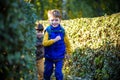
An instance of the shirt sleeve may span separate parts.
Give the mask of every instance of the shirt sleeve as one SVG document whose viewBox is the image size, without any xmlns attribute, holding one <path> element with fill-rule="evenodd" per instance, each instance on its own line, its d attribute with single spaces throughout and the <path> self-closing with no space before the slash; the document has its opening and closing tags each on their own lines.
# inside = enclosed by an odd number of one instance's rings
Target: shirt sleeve
<svg viewBox="0 0 120 80">
<path fill-rule="evenodd" d="M 71 52 L 71 46 L 67 35 L 65 33 L 64 41 L 66 46 L 66 50 L 67 54 L 70 54 Z"/>
<path fill-rule="evenodd" d="M 49 46 L 53 44 L 54 43 L 56 42 L 52 39 L 49 40 L 49 36 L 47 30 L 44 35 L 43 42 L 42 41 L 43 46 Z"/>
</svg>

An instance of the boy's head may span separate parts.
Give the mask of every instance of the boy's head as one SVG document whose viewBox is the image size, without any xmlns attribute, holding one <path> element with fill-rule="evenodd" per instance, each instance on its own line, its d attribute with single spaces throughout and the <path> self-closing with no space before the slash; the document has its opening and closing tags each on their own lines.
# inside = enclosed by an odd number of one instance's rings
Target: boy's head
<svg viewBox="0 0 120 80">
<path fill-rule="evenodd" d="M 56 27 L 60 24 L 61 20 L 61 16 L 62 18 L 60 11 L 56 9 L 52 9 L 54 10 L 49 10 L 48 13 L 48 17 L 50 24 L 54 27 Z"/>
<path fill-rule="evenodd" d="M 42 24 L 38 24 L 36 28 L 37 36 L 39 38 L 41 38 L 43 36 L 43 32 L 44 28 Z"/>
<path fill-rule="evenodd" d="M 61 15 L 60 11 L 56 9 L 52 9 L 54 10 L 49 10 L 48 13 L 48 18 L 52 17 L 56 18 L 60 18 L 60 20 L 62 16 Z"/>
<path fill-rule="evenodd" d="M 37 32 L 43 32 L 44 28 L 42 24 L 39 23 L 39 25 L 38 23 L 36 28 L 35 28 Z"/>
</svg>

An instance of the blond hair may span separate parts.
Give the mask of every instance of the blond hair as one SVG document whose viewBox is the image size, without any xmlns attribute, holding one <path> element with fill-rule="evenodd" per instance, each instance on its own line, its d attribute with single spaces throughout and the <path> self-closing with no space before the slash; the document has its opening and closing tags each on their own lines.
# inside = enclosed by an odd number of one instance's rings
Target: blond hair
<svg viewBox="0 0 120 80">
<path fill-rule="evenodd" d="M 54 10 L 49 10 L 48 13 L 48 18 L 53 17 L 62 19 L 60 18 L 62 17 L 60 11 L 56 9 L 52 9 Z"/>
</svg>

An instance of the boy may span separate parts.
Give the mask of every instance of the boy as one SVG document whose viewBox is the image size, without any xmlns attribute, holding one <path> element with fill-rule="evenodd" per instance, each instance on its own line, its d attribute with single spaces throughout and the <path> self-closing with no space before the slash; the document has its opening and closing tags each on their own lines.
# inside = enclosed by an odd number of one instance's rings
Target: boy
<svg viewBox="0 0 120 80">
<path fill-rule="evenodd" d="M 44 53 L 44 48 L 42 44 L 43 38 L 43 31 L 44 29 L 42 24 L 38 24 L 36 28 L 37 34 L 37 38 L 36 45 L 35 45 L 37 49 L 36 52 L 36 59 L 38 72 L 38 80 L 42 80 L 43 79 L 44 65 L 44 59 L 43 61 Z"/>
<path fill-rule="evenodd" d="M 67 57 L 69 56 L 67 55 L 66 54 L 70 53 L 71 52 L 70 45 L 67 35 L 65 32 L 64 28 L 60 25 L 61 19 L 61 15 L 59 11 L 60 10 L 53 9 L 55 10 L 52 10 L 48 11 L 48 17 L 50 24 L 51 25 L 46 28 L 43 40 L 43 44 L 45 49 L 45 53 L 44 57 L 45 57 L 44 67 L 45 65 L 44 70 L 44 80 L 50 80 L 50 78 L 53 72 L 54 67 L 55 69 L 55 74 L 56 80 L 63 80 L 63 75 L 62 70 L 63 64 L 63 60 L 65 57 L 65 54 Z"/>
</svg>

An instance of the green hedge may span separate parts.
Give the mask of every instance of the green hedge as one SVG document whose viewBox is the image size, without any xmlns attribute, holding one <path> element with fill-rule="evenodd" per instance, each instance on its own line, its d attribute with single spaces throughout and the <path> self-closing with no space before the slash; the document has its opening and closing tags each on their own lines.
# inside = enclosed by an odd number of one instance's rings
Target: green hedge
<svg viewBox="0 0 120 80">
<path fill-rule="evenodd" d="M 119 77 L 120 71 L 120 13 L 116 13 L 118 14 L 109 15 L 109 16 L 106 15 L 101 17 L 89 18 L 84 18 L 68 20 L 63 20 L 61 23 L 64 27 L 65 28 L 67 33 L 69 36 L 71 44 L 73 51 L 72 58 L 69 62 L 69 63 L 65 68 L 64 66 L 64 71 L 67 79 L 69 80 L 70 79 L 75 80 L 80 77 L 82 78 L 86 78 L 94 80 L 116 80 L 120 79 L 120 75 Z M 47 21 L 39 21 L 45 26 L 49 25 Z"/>
<path fill-rule="evenodd" d="M 35 47 L 34 47 L 36 36 L 34 26 L 36 25 L 34 24 L 37 18 L 36 13 L 34 6 L 29 3 L 27 3 L 22 0 L 3 0 L 5 1 L 0 1 L 0 11 L 1 9 L 0 16 L 0 77 L 1 75 L 0 79 L 3 80 L 37 80 L 35 61 L 35 56 L 34 51 L 35 53 Z"/>
</svg>

